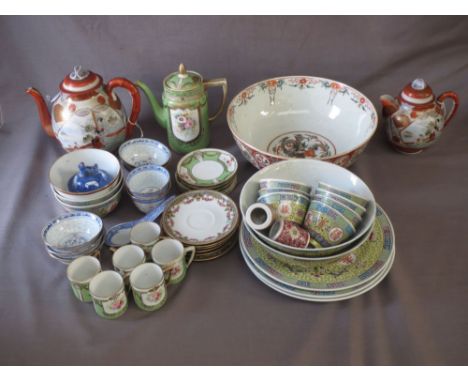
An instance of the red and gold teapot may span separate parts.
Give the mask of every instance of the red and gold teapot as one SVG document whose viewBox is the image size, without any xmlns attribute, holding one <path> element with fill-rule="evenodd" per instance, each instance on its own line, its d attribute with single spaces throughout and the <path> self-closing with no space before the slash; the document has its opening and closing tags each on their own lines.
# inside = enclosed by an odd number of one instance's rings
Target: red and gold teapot
<svg viewBox="0 0 468 382">
<path fill-rule="evenodd" d="M 104 84 L 101 76 L 91 71 L 85 70 L 79 66 L 75 66 L 73 72 L 66 76 L 60 85 L 60 91 L 52 101 L 51 113 L 49 112 L 46 102 L 38 90 L 29 87 L 26 92 L 34 98 L 38 108 L 40 120 L 43 128 L 48 135 L 57 139 L 65 151 L 72 151 L 77 149 L 93 147 L 113 151 L 126 139 L 130 137 L 136 124 L 140 109 L 140 95 L 136 87 L 129 81 L 124 78 L 115 78 Z M 132 99 L 132 108 L 130 116 L 127 121 L 126 113 L 119 98 L 112 90 L 117 87 L 122 87 L 130 92 Z"/>
<path fill-rule="evenodd" d="M 397 98 L 387 95 L 382 95 L 380 98 L 383 108 L 383 115 L 388 137 L 390 142 L 397 151 L 408 154 L 415 154 L 422 151 L 434 143 L 438 140 L 443 130 L 454 116 L 459 104 L 457 94 L 451 91 L 444 92 L 437 97 L 427 83 L 422 79 L 418 78 L 405 86 Z M 445 100 L 452 100 L 452 106 L 448 112 L 445 106 Z"/>
</svg>

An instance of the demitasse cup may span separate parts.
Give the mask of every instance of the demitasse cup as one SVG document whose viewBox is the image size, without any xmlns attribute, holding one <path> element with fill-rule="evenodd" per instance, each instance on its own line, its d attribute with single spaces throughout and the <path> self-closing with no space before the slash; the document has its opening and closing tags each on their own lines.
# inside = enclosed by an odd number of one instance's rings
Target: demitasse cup
<svg viewBox="0 0 468 382">
<path fill-rule="evenodd" d="M 144 263 L 146 259 L 145 253 L 142 248 L 136 245 L 130 244 L 131 245 L 126 245 L 119 248 L 115 251 L 112 257 L 112 261 L 114 269 L 123 277 L 126 286 L 130 285 L 129 284 L 129 278 L 131 271 L 139 265 Z"/>
<path fill-rule="evenodd" d="M 95 257 L 89 256 L 81 256 L 71 262 L 67 268 L 67 276 L 74 294 L 76 298 L 83 302 L 91 302 L 92 298 L 89 291 L 89 284 L 92 278 L 101 271 L 101 264 Z"/>
<path fill-rule="evenodd" d="M 306 248 L 309 244 L 310 236 L 309 232 L 295 223 L 290 221 L 283 220 L 279 220 L 274 223 L 271 228 L 269 233 L 269 237 L 273 240 L 286 245 L 298 248 Z"/>
<path fill-rule="evenodd" d="M 90 283 L 89 289 L 91 294 L 95 310 L 100 317 L 108 319 L 114 319 L 119 317 L 124 314 L 127 309 L 128 305 L 124 282 L 122 276 L 117 272 L 109 270 L 100 273 L 93 277 Z"/>
<path fill-rule="evenodd" d="M 152 250 L 151 254 L 153 261 L 161 267 L 164 272 L 165 279 L 168 284 L 176 284 L 182 281 L 185 277 L 187 270 L 194 258 L 196 252 L 195 247 L 192 246 L 184 248 L 183 244 L 179 241 L 174 239 L 164 239 L 155 244 Z"/>
<path fill-rule="evenodd" d="M 254 203 L 247 208 L 246 215 L 246 222 L 252 229 L 257 230 L 263 230 L 269 228 L 274 222 L 274 215 L 273 211 L 269 205 L 262 203 Z"/>
<path fill-rule="evenodd" d="M 167 298 L 167 292 L 164 277 L 164 273 L 159 265 L 152 263 L 146 263 L 140 265 L 133 270 L 130 275 L 130 283 L 136 305 L 141 309 L 147 311 L 153 311 L 157 310 L 163 306 Z"/>
<path fill-rule="evenodd" d="M 356 203 L 365 208 L 367 207 L 369 201 L 366 199 L 360 196 L 350 192 L 345 191 L 341 189 L 322 182 L 319 182 L 318 187 L 318 189 L 326 190 L 332 192 L 341 196 L 355 203 Z"/>
<path fill-rule="evenodd" d="M 130 239 L 131 243 L 138 246 L 142 248 L 147 256 L 148 258 L 151 254 L 151 250 L 154 245 L 159 240 L 161 231 L 160 227 L 156 222 L 145 221 L 137 224 L 131 229 L 130 234 Z"/>
<path fill-rule="evenodd" d="M 327 205 L 315 200 L 311 201 L 305 220 L 304 226 L 309 232 L 311 236 L 310 242 L 314 247 L 323 248 L 342 243 L 356 233 L 355 229 L 352 224 L 342 215 L 337 211 Z"/>
</svg>

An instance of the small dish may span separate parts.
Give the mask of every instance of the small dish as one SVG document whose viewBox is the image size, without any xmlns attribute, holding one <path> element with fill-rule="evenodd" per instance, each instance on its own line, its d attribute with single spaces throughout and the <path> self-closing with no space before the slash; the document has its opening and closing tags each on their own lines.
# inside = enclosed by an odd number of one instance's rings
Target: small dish
<svg viewBox="0 0 468 382">
<path fill-rule="evenodd" d="M 156 140 L 145 138 L 135 138 L 137 139 L 132 139 L 125 142 L 119 147 L 119 156 L 126 168 L 130 170 L 145 165 L 156 165 L 163 166 L 168 163 L 171 157 L 171 153 L 167 146 Z"/>
</svg>

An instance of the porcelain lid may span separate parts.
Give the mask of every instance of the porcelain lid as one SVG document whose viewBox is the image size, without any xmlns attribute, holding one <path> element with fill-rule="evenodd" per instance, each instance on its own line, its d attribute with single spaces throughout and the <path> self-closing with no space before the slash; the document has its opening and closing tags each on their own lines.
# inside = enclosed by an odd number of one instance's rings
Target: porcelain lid
<svg viewBox="0 0 468 382">
<path fill-rule="evenodd" d="M 171 74 L 166 77 L 164 81 L 164 88 L 173 91 L 185 91 L 192 90 L 201 86 L 203 81 L 202 76 L 194 71 L 186 71 L 184 64 L 181 63 L 179 66 L 179 71 Z"/>
<path fill-rule="evenodd" d="M 60 85 L 61 91 L 68 93 L 80 93 L 87 92 L 96 88 L 102 85 L 102 78 L 98 75 L 91 71 L 84 69 L 80 66 L 75 66 L 72 72 L 68 75 L 65 78 Z"/>
<path fill-rule="evenodd" d="M 107 185 L 112 182 L 112 177 L 109 173 L 104 170 L 100 169 L 96 163 L 92 166 L 86 166 L 84 162 L 80 162 L 78 168 L 78 172 L 73 176 L 69 180 L 68 185 L 69 191 L 76 192 L 88 192 L 97 190 Z"/>
<path fill-rule="evenodd" d="M 405 86 L 400 95 L 401 99 L 405 102 L 416 105 L 421 105 L 433 102 L 435 97 L 433 92 L 430 86 L 421 78 L 417 78 L 410 83 Z"/>
</svg>

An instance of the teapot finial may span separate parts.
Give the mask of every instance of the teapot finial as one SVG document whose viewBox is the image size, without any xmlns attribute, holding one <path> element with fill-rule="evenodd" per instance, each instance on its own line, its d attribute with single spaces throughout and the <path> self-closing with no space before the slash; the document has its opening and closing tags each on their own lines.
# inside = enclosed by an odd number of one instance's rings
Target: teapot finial
<svg viewBox="0 0 468 382">
<path fill-rule="evenodd" d="M 87 70 L 83 69 L 81 65 L 75 65 L 71 74 L 70 72 L 70 78 L 74 80 L 81 80 L 85 78 L 89 75 L 89 72 Z"/>
<path fill-rule="evenodd" d="M 426 88 L 426 82 L 421 78 L 416 78 L 416 79 L 412 81 L 411 87 L 416 90 L 422 90 Z"/>
<path fill-rule="evenodd" d="M 179 75 L 184 76 L 186 76 L 187 72 L 186 74 L 186 69 L 183 63 L 180 63 L 179 68 Z"/>
</svg>

